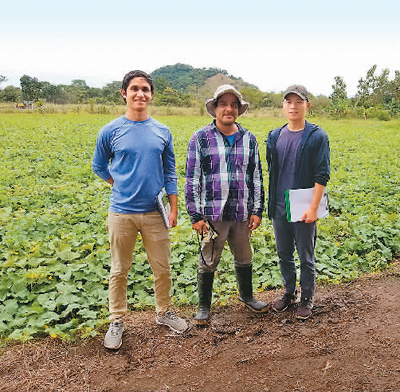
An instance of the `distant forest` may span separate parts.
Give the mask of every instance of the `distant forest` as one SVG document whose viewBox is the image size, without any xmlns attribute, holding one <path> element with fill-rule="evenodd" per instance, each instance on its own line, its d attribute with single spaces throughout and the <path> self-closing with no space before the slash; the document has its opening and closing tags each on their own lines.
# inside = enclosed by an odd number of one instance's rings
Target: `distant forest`
<svg viewBox="0 0 400 392">
<path fill-rule="evenodd" d="M 250 110 L 273 108 L 281 107 L 281 93 L 263 92 L 256 86 L 248 83 L 239 78 L 229 74 L 227 70 L 216 68 L 195 68 L 189 65 L 178 63 L 174 65 L 168 65 L 157 69 L 150 74 L 154 81 L 155 91 L 153 104 L 157 106 L 190 107 L 200 107 L 204 104 L 204 100 L 212 95 L 218 85 L 225 83 L 233 84 L 242 94 L 245 100 L 250 102 Z M 345 117 L 361 117 L 365 118 L 374 117 L 384 120 L 400 116 L 400 71 L 396 70 L 394 78 L 389 80 L 390 69 L 383 69 L 381 73 L 377 74 L 377 65 L 373 65 L 364 77 L 359 78 L 357 92 L 355 97 L 348 97 L 344 79 L 340 75 L 334 78 L 332 86 L 332 92 L 329 97 L 323 96 L 311 97 L 312 109 L 315 114 L 340 118 Z M 121 81 L 113 81 L 101 88 L 89 87 L 83 79 L 75 79 L 68 85 L 61 84 L 57 85 L 44 81 L 40 81 L 35 77 L 24 75 L 20 78 L 20 87 L 8 86 L 1 88 L 7 81 L 7 75 L 0 75 L 0 101 L 4 102 L 21 103 L 33 103 L 37 108 L 50 103 L 57 104 L 87 104 L 120 105 L 124 104 L 120 94 Z"/>
</svg>

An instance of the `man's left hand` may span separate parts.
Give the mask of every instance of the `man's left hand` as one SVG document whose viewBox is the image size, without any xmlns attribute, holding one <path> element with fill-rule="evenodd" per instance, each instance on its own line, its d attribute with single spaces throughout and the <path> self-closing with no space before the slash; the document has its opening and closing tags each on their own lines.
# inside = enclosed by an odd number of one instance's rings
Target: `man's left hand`
<svg viewBox="0 0 400 392">
<path fill-rule="evenodd" d="M 169 220 L 169 227 L 171 228 L 176 227 L 177 223 L 177 213 L 176 213 L 172 211 L 171 211 L 168 218 Z"/>
<path fill-rule="evenodd" d="M 254 230 L 258 228 L 261 223 L 261 218 L 259 216 L 255 215 L 251 215 L 249 222 L 249 228 L 251 232 Z"/>
<path fill-rule="evenodd" d="M 310 208 L 306 211 L 305 211 L 301 217 L 300 221 L 304 221 L 306 223 L 312 223 L 316 221 L 317 221 L 318 217 L 317 214 L 317 210 L 313 209 L 314 208 Z"/>
</svg>

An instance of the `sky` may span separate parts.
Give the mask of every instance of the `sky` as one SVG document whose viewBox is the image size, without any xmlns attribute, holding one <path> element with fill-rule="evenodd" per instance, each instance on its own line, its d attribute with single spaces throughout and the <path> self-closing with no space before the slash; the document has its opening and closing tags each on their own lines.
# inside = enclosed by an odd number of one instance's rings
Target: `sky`
<svg viewBox="0 0 400 392">
<path fill-rule="evenodd" d="M 90 87 L 102 87 L 111 82 L 121 80 L 125 73 L 133 69 L 141 69 L 149 73 L 162 66 L 182 63 L 201 68 L 215 67 L 227 70 L 229 74 L 241 78 L 267 92 L 281 92 L 291 84 L 304 84 L 313 95 L 331 95 L 335 75 L 344 78 L 349 96 L 356 95 L 358 81 L 376 63 L 378 75 L 385 67 L 390 70 L 390 79 L 394 77 L 394 70 L 400 70 L 400 2 L 396 0 L 338 0 L 334 1 L 296 0 L 273 1 L 237 0 L 214 0 L 196 1 L 184 0 L 143 1 L 129 0 L 71 0 L 67 2 L 20 0 L 16 2 L 9 1 L 0 6 L 0 75 L 7 76 L 7 81 L 1 84 L 0 88 L 10 85 L 19 86 L 19 78 L 25 74 L 53 84 L 70 84 L 73 79 L 84 79 Z"/>
</svg>

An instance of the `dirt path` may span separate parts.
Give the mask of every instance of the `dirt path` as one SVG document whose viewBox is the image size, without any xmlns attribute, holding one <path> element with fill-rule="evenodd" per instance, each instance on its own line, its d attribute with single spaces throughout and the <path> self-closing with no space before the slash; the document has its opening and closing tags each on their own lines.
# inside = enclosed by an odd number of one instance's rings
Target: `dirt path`
<svg viewBox="0 0 400 392">
<path fill-rule="evenodd" d="M 318 287 L 313 318 L 304 322 L 296 321 L 293 309 L 279 315 L 270 310 L 264 317 L 258 317 L 235 302 L 228 306 L 214 311 L 211 326 L 201 329 L 194 327 L 183 336 L 176 336 L 163 327 L 154 324 L 154 312 L 137 312 L 131 313 L 122 348 L 114 353 L 103 348 L 101 336 L 75 344 L 66 344 L 50 338 L 3 348 L 0 357 L 0 391 L 83 392 L 122 391 L 275 391 L 400 391 L 400 263 L 395 263 L 393 267 L 381 274 L 363 278 L 353 283 L 337 286 Z M 257 296 L 270 302 L 279 294 L 272 290 Z M 195 309 L 179 309 L 189 320 Z"/>
</svg>

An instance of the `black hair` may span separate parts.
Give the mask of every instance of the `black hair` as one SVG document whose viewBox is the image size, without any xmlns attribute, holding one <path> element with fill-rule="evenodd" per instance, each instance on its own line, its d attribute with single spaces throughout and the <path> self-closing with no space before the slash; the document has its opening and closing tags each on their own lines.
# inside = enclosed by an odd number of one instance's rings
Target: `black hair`
<svg viewBox="0 0 400 392">
<path fill-rule="evenodd" d="M 140 70 L 135 70 L 129 72 L 124 76 L 121 89 L 125 91 L 126 91 L 131 80 L 136 77 L 140 77 L 143 78 L 149 83 L 152 96 L 154 93 L 154 87 L 152 78 L 145 72 Z"/>
</svg>

